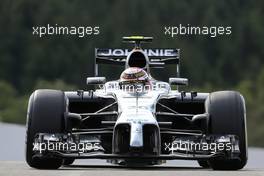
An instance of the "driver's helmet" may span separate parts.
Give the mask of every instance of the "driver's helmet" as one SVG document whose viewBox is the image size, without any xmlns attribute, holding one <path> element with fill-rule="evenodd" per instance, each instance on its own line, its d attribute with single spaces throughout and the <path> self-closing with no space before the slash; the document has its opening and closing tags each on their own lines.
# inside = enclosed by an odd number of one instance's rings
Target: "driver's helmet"
<svg viewBox="0 0 264 176">
<path fill-rule="evenodd" d="M 137 67 L 130 67 L 128 68 L 121 73 L 120 79 L 120 83 L 123 84 L 129 84 L 138 83 L 142 83 L 144 84 L 149 83 L 149 77 L 147 73 L 144 69 Z"/>
<path fill-rule="evenodd" d="M 140 92 L 142 93 L 150 90 L 151 86 L 149 75 L 147 73 L 144 69 L 136 67 L 130 67 L 123 71 L 120 77 L 120 81 L 119 83 L 122 89 L 123 90 L 127 92 L 133 93 L 137 92 L 140 93 Z"/>
</svg>

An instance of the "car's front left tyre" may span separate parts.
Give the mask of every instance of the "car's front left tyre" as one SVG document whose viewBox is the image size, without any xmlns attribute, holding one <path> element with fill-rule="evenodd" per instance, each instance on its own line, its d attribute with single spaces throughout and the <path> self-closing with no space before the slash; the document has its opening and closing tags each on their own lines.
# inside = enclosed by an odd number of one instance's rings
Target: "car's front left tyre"
<svg viewBox="0 0 264 176">
<path fill-rule="evenodd" d="M 235 170 L 242 169 L 246 165 L 247 161 L 247 142 L 246 119 L 246 111 L 244 99 L 240 93 L 232 91 L 220 91 L 218 92 L 214 92 L 209 95 L 205 103 L 206 108 L 206 112 L 210 115 L 209 126 L 210 134 L 217 135 L 234 135 L 238 138 L 240 154 L 239 154 L 238 158 L 234 159 L 217 159 L 217 158 L 209 160 L 210 166 L 215 170 Z"/>
</svg>

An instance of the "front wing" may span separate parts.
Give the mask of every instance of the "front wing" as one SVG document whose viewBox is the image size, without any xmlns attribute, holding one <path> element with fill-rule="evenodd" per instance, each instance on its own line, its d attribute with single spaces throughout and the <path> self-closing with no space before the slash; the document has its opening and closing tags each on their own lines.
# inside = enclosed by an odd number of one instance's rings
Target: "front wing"
<svg viewBox="0 0 264 176">
<path fill-rule="evenodd" d="M 75 132 L 67 134 L 59 134 L 41 133 L 37 134 L 33 145 L 33 149 L 35 153 L 33 157 L 51 157 L 81 159 L 130 159 L 145 160 L 143 159 L 154 160 L 173 160 L 177 159 L 188 160 L 207 160 L 213 158 L 220 158 L 239 159 L 239 143 L 237 137 L 233 135 L 206 135 L 199 133 L 188 132 L 187 130 L 183 131 L 177 131 L 161 130 L 161 134 L 171 135 L 172 139 L 171 143 L 163 143 L 161 147 L 164 151 L 157 155 L 148 154 L 141 151 L 132 151 L 128 153 L 106 153 L 100 140 L 100 136 L 106 134 L 110 134 L 114 133 L 110 129 L 99 130 L 91 130 L 87 132 Z"/>
</svg>

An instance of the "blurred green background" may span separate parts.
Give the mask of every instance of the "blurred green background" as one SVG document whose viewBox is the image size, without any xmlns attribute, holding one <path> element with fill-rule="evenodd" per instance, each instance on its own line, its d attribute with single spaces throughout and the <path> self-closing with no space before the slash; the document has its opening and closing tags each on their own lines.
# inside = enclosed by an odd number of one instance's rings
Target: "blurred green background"
<svg viewBox="0 0 264 176">
<path fill-rule="evenodd" d="M 226 0 L 212 0 L 196 1 L 176 0 L 144 1 L 140 0 L 126 1 L 122 0 L 92 1 L 70 0 L 48 0 L 44 1 L 22 0 L 1 0 L 0 5 L 0 120 L 5 122 L 25 124 L 27 101 L 32 92 L 38 88 L 52 88 L 65 90 L 86 89 L 85 78 L 93 75 L 94 47 L 130 47 L 121 43 L 121 36 L 136 35 L 154 36 L 154 44 L 144 46 L 151 47 L 181 48 L 181 76 L 190 78 L 190 85 L 187 89 L 207 92 L 228 89 L 240 91 L 246 98 L 249 141 L 250 146 L 264 146 L 264 87 L 264 50 L 263 46 L 264 40 L 264 1 Z M 47 26 L 47 24 L 53 25 L 57 24 L 63 26 L 100 26 L 100 35 L 82 37 L 66 35 L 39 37 L 32 35 L 32 26 Z M 215 37 L 194 35 L 171 37 L 164 35 L 164 26 L 177 26 L 180 24 L 194 26 L 232 26 L 232 35 Z M 105 76 L 109 79 L 116 79 L 121 71 L 119 67 L 102 67 L 101 75 Z M 163 70 L 152 70 L 154 77 L 167 81 L 170 75 L 175 73 L 173 66 Z"/>
</svg>

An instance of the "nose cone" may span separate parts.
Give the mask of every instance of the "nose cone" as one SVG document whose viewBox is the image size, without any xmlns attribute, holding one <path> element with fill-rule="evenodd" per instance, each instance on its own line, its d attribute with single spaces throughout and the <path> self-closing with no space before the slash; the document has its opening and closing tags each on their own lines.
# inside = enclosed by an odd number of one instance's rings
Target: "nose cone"
<svg viewBox="0 0 264 176">
<path fill-rule="evenodd" d="M 130 148 L 139 148 L 143 147 L 143 131 L 142 124 L 140 123 L 132 122 L 131 125 L 130 143 Z"/>
<path fill-rule="evenodd" d="M 114 128 L 113 143 L 113 153 L 124 154 L 130 153 L 133 154 L 139 154 L 143 152 L 151 154 L 159 154 L 160 148 L 160 138 L 159 127 L 157 122 L 152 112 L 148 109 L 138 109 L 139 111 L 135 114 L 134 106 L 134 102 L 128 106 L 122 106 L 123 110 L 125 109 L 121 115 L 118 119 Z M 121 105 L 128 104 L 129 102 L 122 102 Z M 125 99 L 127 101 L 130 99 Z"/>
</svg>

